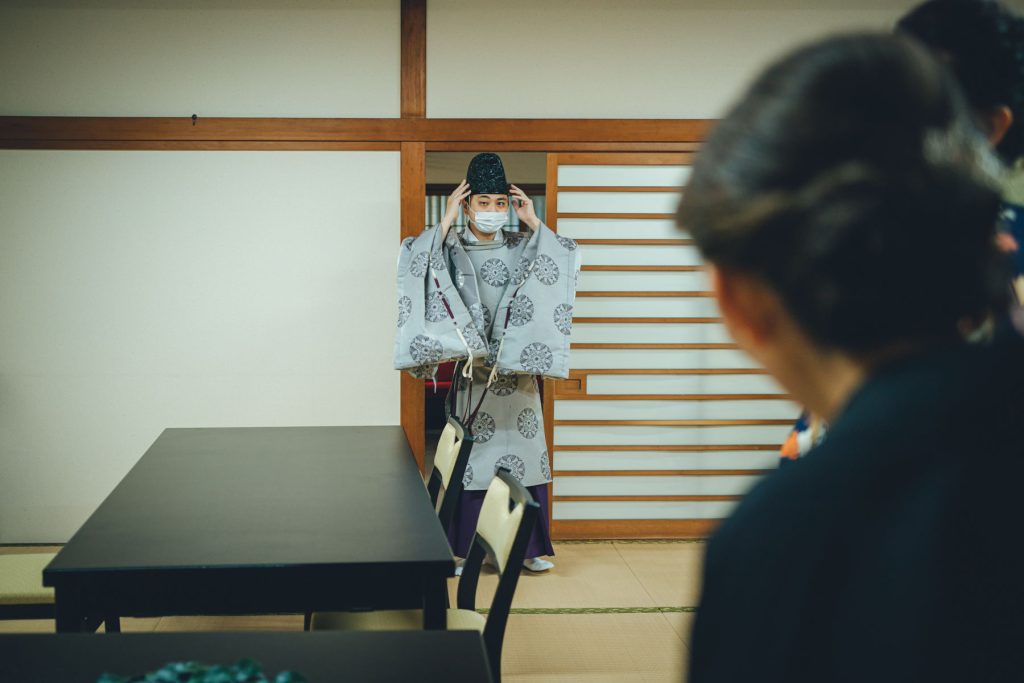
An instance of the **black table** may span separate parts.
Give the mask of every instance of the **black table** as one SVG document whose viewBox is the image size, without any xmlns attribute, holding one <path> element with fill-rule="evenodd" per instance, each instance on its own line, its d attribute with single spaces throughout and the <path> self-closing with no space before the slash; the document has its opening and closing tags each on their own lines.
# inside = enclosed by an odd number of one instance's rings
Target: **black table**
<svg viewBox="0 0 1024 683">
<path fill-rule="evenodd" d="M 57 631 L 72 632 L 95 627 L 96 619 L 129 616 L 265 614 L 339 610 L 424 608 L 426 628 L 444 627 L 445 578 L 454 574 L 454 560 L 400 426 L 358 427 L 167 429 L 43 572 L 44 585 L 55 587 Z"/>
<path fill-rule="evenodd" d="M 481 635 L 471 631 L 412 631 L 408 632 L 204 633 L 113 634 L 102 637 L 79 634 L 0 635 L 0 680 L 9 683 L 94 683 L 100 675 L 107 672 L 125 676 L 148 672 L 175 661 L 196 661 L 206 664 L 233 664 L 244 657 L 259 661 L 269 679 L 284 669 L 300 673 L 311 683 L 406 681 L 448 683 L 452 681 L 491 682 Z"/>
</svg>

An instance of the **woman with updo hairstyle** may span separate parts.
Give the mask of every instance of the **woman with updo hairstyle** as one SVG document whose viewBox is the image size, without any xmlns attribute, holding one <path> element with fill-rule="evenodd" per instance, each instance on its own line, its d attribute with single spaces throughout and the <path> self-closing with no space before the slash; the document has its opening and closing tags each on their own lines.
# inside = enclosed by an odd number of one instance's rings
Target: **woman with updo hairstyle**
<svg viewBox="0 0 1024 683">
<path fill-rule="evenodd" d="M 702 148 L 679 209 L 678 221 L 700 247 L 724 321 L 734 339 L 798 401 L 830 422 L 829 436 L 811 457 L 769 475 L 747 496 L 709 542 L 702 597 L 693 632 L 690 681 L 1020 681 L 1024 671 L 1024 557 L 1020 549 L 1020 489 L 1024 476 L 1024 341 L 1017 330 L 992 343 L 970 345 L 964 338 L 993 317 L 1006 316 L 1009 305 L 1007 262 L 996 246 L 1000 167 L 952 77 L 924 48 L 907 38 L 868 34 L 837 37 L 800 49 L 768 68 L 715 128 Z"/>
</svg>

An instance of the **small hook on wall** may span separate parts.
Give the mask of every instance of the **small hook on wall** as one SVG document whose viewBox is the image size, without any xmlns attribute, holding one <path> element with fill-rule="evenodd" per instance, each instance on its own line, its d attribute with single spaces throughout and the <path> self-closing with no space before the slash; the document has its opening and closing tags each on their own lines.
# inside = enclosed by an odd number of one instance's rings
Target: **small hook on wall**
<svg viewBox="0 0 1024 683">
<path fill-rule="evenodd" d="M 197 121 L 198 117 L 196 114 L 192 114 L 191 118 L 192 120 L 192 125 L 195 126 Z"/>
</svg>

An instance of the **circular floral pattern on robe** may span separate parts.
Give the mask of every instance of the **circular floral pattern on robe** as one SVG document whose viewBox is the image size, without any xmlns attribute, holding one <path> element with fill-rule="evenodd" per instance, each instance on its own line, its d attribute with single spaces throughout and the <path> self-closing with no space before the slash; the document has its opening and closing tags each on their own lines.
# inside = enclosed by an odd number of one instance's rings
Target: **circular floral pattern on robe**
<svg viewBox="0 0 1024 683">
<path fill-rule="evenodd" d="M 560 273 L 559 269 L 555 261 L 548 256 L 542 254 L 536 258 L 533 272 L 541 283 L 548 285 L 552 285 L 558 280 Z"/>
<path fill-rule="evenodd" d="M 548 346 L 539 342 L 535 342 L 526 346 L 523 350 L 520 357 L 520 362 L 524 369 L 529 372 L 535 374 L 542 374 L 550 369 L 553 363 L 553 354 Z"/>
<path fill-rule="evenodd" d="M 471 431 L 477 444 L 486 443 L 492 438 L 495 432 L 495 419 L 488 413 L 481 411 L 476 417 L 472 424 Z"/>
<path fill-rule="evenodd" d="M 463 335 L 470 348 L 475 352 L 482 352 L 487 350 L 487 346 L 474 322 L 469 324 L 464 329 Z"/>
<path fill-rule="evenodd" d="M 514 478 L 521 482 L 525 474 L 526 467 L 524 461 L 518 456 L 513 454 L 509 454 L 500 457 L 495 464 L 495 474 L 501 468 L 508 469 Z"/>
<path fill-rule="evenodd" d="M 410 297 L 406 296 L 402 296 L 398 301 L 398 320 L 397 324 L 399 328 L 405 325 L 411 313 L 411 305 L 412 303 Z"/>
<path fill-rule="evenodd" d="M 409 273 L 415 277 L 421 277 L 425 276 L 428 268 L 429 260 L 429 255 L 425 250 L 415 255 L 412 259 L 409 266 Z"/>
<path fill-rule="evenodd" d="M 504 397 L 511 395 L 517 390 L 517 377 L 513 374 L 497 374 L 490 387 L 490 391 L 497 396 Z"/>
<path fill-rule="evenodd" d="M 511 277 L 511 281 L 513 285 L 517 286 L 525 282 L 528 276 L 531 262 L 526 256 L 520 258 L 517 264 L 514 268 Z"/>
<path fill-rule="evenodd" d="M 540 464 L 541 474 L 544 479 L 549 480 L 551 479 L 551 473 L 549 459 L 549 455 L 546 449 L 541 456 Z"/>
<path fill-rule="evenodd" d="M 429 260 L 430 266 L 435 270 L 445 270 L 445 260 L 441 249 L 439 248 L 430 253 Z"/>
<path fill-rule="evenodd" d="M 572 330 L 573 306 L 564 303 L 559 305 L 554 309 L 553 320 L 556 327 L 563 335 L 570 335 Z"/>
<path fill-rule="evenodd" d="M 570 251 L 574 251 L 577 247 L 577 242 L 573 239 L 561 236 L 556 234 L 556 237 L 559 243 L 566 249 Z"/>
<path fill-rule="evenodd" d="M 425 317 L 428 322 L 439 322 L 448 318 L 448 314 L 443 294 L 437 290 L 429 294 L 427 300 L 425 308 Z"/>
<path fill-rule="evenodd" d="M 497 361 L 497 354 L 499 346 L 499 342 L 496 340 L 489 340 L 488 345 L 488 350 L 485 362 L 486 367 L 493 367 Z"/>
<path fill-rule="evenodd" d="M 471 465 L 467 463 L 467 466 L 464 474 L 463 481 L 463 486 L 468 487 L 472 483 L 474 478 L 474 474 L 473 469 Z"/>
<path fill-rule="evenodd" d="M 520 434 L 525 438 L 531 439 L 536 436 L 539 428 L 539 420 L 534 410 L 530 408 L 525 408 L 519 414 L 517 420 L 517 428 Z"/>
<path fill-rule="evenodd" d="M 510 276 L 509 271 L 504 262 L 497 258 L 493 258 L 485 261 L 481 268 L 481 278 L 488 284 L 495 287 L 500 287 L 507 284 Z"/>
<path fill-rule="evenodd" d="M 479 303 L 474 303 L 468 307 L 468 311 L 474 323 L 478 329 L 485 328 L 484 307 Z"/>
<path fill-rule="evenodd" d="M 512 299 L 509 306 L 510 310 L 510 324 L 517 326 L 521 326 L 527 324 L 532 320 L 534 312 L 534 306 L 532 301 L 525 295 L 518 295 Z"/>
<path fill-rule="evenodd" d="M 442 346 L 438 341 L 424 335 L 417 335 L 410 344 L 409 350 L 412 358 L 417 362 L 423 364 L 438 363 L 442 355 Z"/>
<path fill-rule="evenodd" d="M 420 365 L 406 370 L 413 377 L 417 379 L 432 379 L 434 376 L 435 366 L 429 365 Z"/>
</svg>

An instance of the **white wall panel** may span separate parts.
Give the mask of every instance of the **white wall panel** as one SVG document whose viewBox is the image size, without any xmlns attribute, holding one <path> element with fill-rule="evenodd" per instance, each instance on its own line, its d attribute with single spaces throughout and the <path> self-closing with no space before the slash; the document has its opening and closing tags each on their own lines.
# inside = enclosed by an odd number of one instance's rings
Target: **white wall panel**
<svg viewBox="0 0 1024 683">
<path fill-rule="evenodd" d="M 718 519 L 728 517 L 735 508 L 738 503 L 734 501 L 692 501 L 670 502 L 657 501 L 651 502 L 582 502 L 560 501 L 553 503 L 553 518 L 559 520 L 602 520 L 683 519 Z"/>
<path fill-rule="evenodd" d="M 578 317 L 631 317 L 635 318 L 658 317 L 707 318 L 718 317 L 720 313 L 716 301 L 710 297 L 577 297 L 574 308 L 574 315 Z"/>
<path fill-rule="evenodd" d="M 671 323 L 581 323 L 574 326 L 572 336 L 573 343 L 692 343 L 696 344 L 731 343 L 732 340 L 723 325 L 711 323 L 679 324 Z"/>
<path fill-rule="evenodd" d="M 672 214 L 677 210 L 681 196 L 679 192 L 560 192 L 558 194 L 558 213 L 613 213 Z"/>
<path fill-rule="evenodd" d="M 4 151 L 0 153 L 0 460 L 0 543 L 66 541 L 166 427 L 398 424 L 400 375 L 392 369 L 391 349 L 394 327 L 394 272 L 399 226 L 399 154 L 388 152 L 168 152 Z"/>
<path fill-rule="evenodd" d="M 177 2 L 90 0 L 5 0 L 0 7 L 0 115 L 122 116 L 229 117 L 399 117 L 400 7 L 399 0 L 293 0 L 289 2 L 217 0 Z"/>
<path fill-rule="evenodd" d="M 716 495 L 728 496 L 744 494 L 762 478 L 754 475 L 707 475 L 700 476 L 557 476 L 554 481 L 553 492 L 554 496 L 621 496 Z"/>
<path fill-rule="evenodd" d="M 659 470 L 684 470 L 775 469 L 779 463 L 778 451 L 713 451 L 691 452 L 651 451 L 562 451 L 556 449 L 553 460 L 555 470 L 559 472 L 584 471 Z"/>
<path fill-rule="evenodd" d="M 833 32 L 867 29 L 890 31 L 897 17 L 920 0 L 780 0 L 633 0 L 518 0 L 513 5 L 499 0 L 432 0 L 428 4 L 428 115 L 442 117 L 716 118 L 766 63 L 796 44 Z M 502 57 L 508 67 L 496 70 L 494 56 L 503 42 L 509 45 Z M 486 84 L 485 95 L 470 96 L 477 84 Z M 529 89 L 522 91 L 518 79 L 528 79 Z"/>
<path fill-rule="evenodd" d="M 658 292 L 666 291 L 679 292 L 700 292 L 709 291 L 708 275 L 704 271 L 686 272 L 631 271 L 582 271 L 579 283 L 579 291 L 615 291 Z"/>
<path fill-rule="evenodd" d="M 766 375 L 589 375 L 588 382 L 588 394 L 777 394 L 785 392 L 772 377 Z"/>
<path fill-rule="evenodd" d="M 611 218 L 559 218 L 557 224 L 558 234 L 576 239 L 688 239 L 687 233 L 676 226 L 674 221 L 670 219 L 644 218 L 636 219 Z M 587 205 L 582 212 L 591 213 L 596 212 Z M 559 211 L 564 210 L 560 204 Z M 651 213 L 649 209 L 644 213 Z"/>
<path fill-rule="evenodd" d="M 586 265 L 657 265 L 690 266 L 704 265 L 699 253 L 695 246 L 633 245 L 581 245 L 582 263 Z"/>
<path fill-rule="evenodd" d="M 694 369 L 712 368 L 733 369 L 747 369 L 755 367 L 754 362 L 741 351 L 712 349 L 708 350 L 672 350 L 574 349 L 572 353 L 572 368 L 577 369 Z"/>
<path fill-rule="evenodd" d="M 618 186 L 641 187 L 680 187 L 688 181 L 693 168 L 686 166 L 650 165 L 559 165 L 557 177 L 558 186 L 596 186 L 613 187 Z"/>
<path fill-rule="evenodd" d="M 554 426 L 554 446 L 583 445 L 603 446 L 620 445 L 646 446 L 651 445 L 736 445 L 741 446 L 782 444 L 790 430 L 790 426 L 767 426 L 705 427 L 652 427 L 630 426 Z"/>
<path fill-rule="evenodd" d="M 559 420 L 728 420 L 755 419 L 791 419 L 800 413 L 800 407 L 791 402 L 784 400 L 585 400 L 559 399 L 555 404 L 555 418 Z"/>
</svg>

